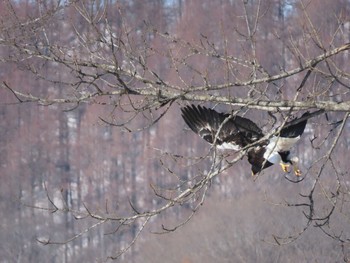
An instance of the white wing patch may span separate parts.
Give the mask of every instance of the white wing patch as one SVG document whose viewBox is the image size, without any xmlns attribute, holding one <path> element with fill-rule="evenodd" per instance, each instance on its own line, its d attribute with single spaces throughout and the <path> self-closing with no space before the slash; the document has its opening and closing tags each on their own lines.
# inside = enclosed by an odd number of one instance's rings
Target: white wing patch
<svg viewBox="0 0 350 263">
<path fill-rule="evenodd" d="M 221 150 L 231 150 L 238 151 L 242 148 L 239 145 L 232 143 L 223 142 L 221 145 L 217 145 L 217 148 Z"/>
</svg>

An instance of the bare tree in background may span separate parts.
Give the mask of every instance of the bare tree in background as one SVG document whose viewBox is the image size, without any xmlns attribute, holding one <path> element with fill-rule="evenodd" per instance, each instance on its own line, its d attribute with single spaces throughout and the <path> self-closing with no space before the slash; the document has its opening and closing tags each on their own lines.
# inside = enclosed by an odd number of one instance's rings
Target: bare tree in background
<svg viewBox="0 0 350 263">
<path fill-rule="evenodd" d="M 73 183 L 70 175 L 75 168 L 68 165 L 68 158 L 84 154 L 71 151 L 68 140 L 79 141 L 79 135 L 67 135 L 68 126 L 79 130 L 80 120 L 89 107 L 106 107 L 110 114 L 100 117 L 100 122 L 106 125 L 106 139 L 110 134 L 110 127 L 117 127 L 133 134 L 132 141 L 138 146 L 144 139 L 137 133 L 179 114 L 179 107 L 193 103 L 206 103 L 211 106 L 225 105 L 227 111 L 261 120 L 260 124 L 270 137 L 276 127 L 293 116 L 300 116 L 303 111 L 325 113 L 324 125 L 314 126 L 308 132 L 314 134 L 309 146 L 303 146 L 306 165 L 303 176 L 311 180 L 294 200 L 279 202 L 280 206 L 302 208 L 301 212 L 306 219 L 301 228 L 284 236 L 274 235 L 269 241 L 279 245 L 294 241 L 312 226 L 321 229 L 325 235 L 338 241 L 344 246 L 349 244 L 348 233 L 336 223 L 332 225 L 331 218 L 337 216 L 348 218 L 349 185 L 346 178 L 348 165 L 334 156 L 346 156 L 349 142 L 343 134 L 348 134 L 348 116 L 350 111 L 349 82 L 349 18 L 340 1 L 332 6 L 335 19 L 330 23 L 317 21 L 313 13 L 313 2 L 295 1 L 223 1 L 220 7 L 215 1 L 178 1 L 178 14 L 172 9 L 159 8 L 167 1 L 152 1 L 141 9 L 142 1 L 38 1 L 31 12 L 26 13 L 15 3 L 4 1 L 1 5 L 5 12 L 0 25 L 1 63 L 19 71 L 29 80 L 25 84 L 8 81 L 5 75 L 1 77 L 2 93 L 12 97 L 14 103 L 36 103 L 44 106 L 59 107 L 80 117 L 64 119 L 64 115 L 58 115 L 60 164 L 53 168 L 61 175 L 62 185 L 79 184 L 79 175 Z M 145 183 L 157 200 L 154 206 L 144 205 L 146 209 L 137 204 L 136 167 L 141 165 L 135 161 L 131 165 L 131 187 L 134 193 L 121 206 L 128 206 L 130 213 L 117 213 L 112 204 L 106 202 L 104 209 L 93 209 L 81 196 L 75 197 L 64 187 L 60 198 L 53 198 L 49 189 L 45 187 L 49 206 L 37 205 L 32 206 L 55 214 L 62 213 L 71 232 L 59 239 L 53 233 L 49 233 L 50 238 L 38 238 L 42 244 L 65 244 L 81 238 L 89 232 L 113 226 L 112 235 L 117 236 L 127 225 L 132 227 L 132 238 L 121 248 L 101 256 L 102 260 L 119 258 L 134 245 L 149 222 L 169 210 L 189 206 L 191 212 L 181 218 L 171 227 L 163 225 L 159 233 L 172 232 L 188 222 L 204 202 L 212 182 L 243 158 L 244 151 L 222 158 L 221 153 L 207 147 L 203 154 L 196 153 L 197 159 L 189 152 L 184 144 L 182 154 L 162 149 L 158 151 L 164 174 L 172 178 L 171 184 L 163 181 Z M 220 18 L 220 26 L 203 23 L 211 16 Z M 130 150 L 134 161 L 143 151 L 136 146 Z M 125 163 L 115 160 L 119 174 L 126 172 Z M 75 230 L 73 221 L 86 222 L 82 229 Z M 154 15 L 144 20 L 140 10 Z M 316 152 L 312 160 L 309 155 L 311 148 Z M 105 156 L 101 152 L 101 170 Z M 74 199 L 80 200 L 78 205 L 72 205 Z M 167 21 L 178 21 L 175 29 L 173 24 Z M 127 144 L 122 137 L 119 145 Z M 146 140 L 152 144 L 151 136 Z"/>
</svg>

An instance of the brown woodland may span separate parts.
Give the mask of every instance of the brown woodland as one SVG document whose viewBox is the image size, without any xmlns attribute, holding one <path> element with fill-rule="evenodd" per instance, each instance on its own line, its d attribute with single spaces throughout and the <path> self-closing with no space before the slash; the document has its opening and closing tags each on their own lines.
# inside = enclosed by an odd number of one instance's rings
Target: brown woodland
<svg viewBox="0 0 350 263">
<path fill-rule="evenodd" d="M 68 1 L 52 0 L 5 0 L 0 2 L 0 170 L 1 178 L 0 191 L 1 231 L 0 262 L 176 262 L 180 263 L 207 262 L 350 262 L 350 182 L 349 178 L 350 112 L 350 68 L 349 64 L 350 34 L 350 2 L 345 0 L 328 1 L 316 0 L 240 0 L 236 1 L 186 0 L 72 0 Z M 198 104 L 250 118 L 270 137 L 283 124 L 307 111 L 316 113 L 309 120 L 301 141 L 293 150 L 301 160 L 302 178 L 297 178 L 291 173 L 285 173 L 276 165 L 252 178 L 244 150 L 237 152 L 220 152 L 192 132 L 181 118 L 180 108 L 192 104 Z"/>
</svg>

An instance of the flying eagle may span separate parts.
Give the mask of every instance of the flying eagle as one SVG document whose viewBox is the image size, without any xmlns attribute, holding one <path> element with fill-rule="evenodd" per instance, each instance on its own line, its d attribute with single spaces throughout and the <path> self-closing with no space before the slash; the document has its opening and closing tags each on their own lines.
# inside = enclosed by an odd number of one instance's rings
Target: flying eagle
<svg viewBox="0 0 350 263">
<path fill-rule="evenodd" d="M 220 113 L 212 109 L 200 106 L 191 105 L 181 109 L 183 118 L 186 123 L 191 129 L 205 140 L 219 149 L 229 149 L 237 151 L 254 143 L 252 147 L 247 149 L 248 160 L 251 165 L 252 174 L 255 175 L 265 169 L 279 162 L 284 172 L 288 172 L 289 165 L 293 165 L 295 176 L 300 176 L 301 172 L 298 167 L 298 157 L 291 155 L 290 150 L 295 143 L 299 140 L 304 131 L 307 122 L 307 118 L 303 118 L 309 113 L 304 113 L 301 118 L 286 123 L 279 133 L 266 140 L 258 141 L 264 137 L 262 130 L 252 121 L 246 118 L 225 113 Z"/>
</svg>

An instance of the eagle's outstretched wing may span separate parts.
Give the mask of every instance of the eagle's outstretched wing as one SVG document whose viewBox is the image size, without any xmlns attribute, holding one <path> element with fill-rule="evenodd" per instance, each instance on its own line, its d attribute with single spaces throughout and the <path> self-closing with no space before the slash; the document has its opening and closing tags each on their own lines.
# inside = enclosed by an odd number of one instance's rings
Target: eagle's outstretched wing
<svg viewBox="0 0 350 263">
<path fill-rule="evenodd" d="M 211 144 L 215 144 L 220 148 L 238 150 L 255 141 L 260 139 L 263 135 L 262 131 L 255 123 L 248 119 L 236 115 L 234 116 L 229 114 L 219 113 L 217 111 L 200 106 L 190 105 L 192 106 L 187 106 L 181 109 L 183 118 L 188 126 L 196 133 L 200 135 L 204 139 Z"/>
<path fill-rule="evenodd" d="M 300 118 L 297 118 L 289 122 L 287 122 L 280 132 L 280 137 L 289 138 L 295 138 L 302 135 L 306 126 L 307 122 L 307 118 L 304 118 L 311 114 L 309 112 L 305 112 Z M 300 121 L 298 123 L 298 120 L 302 120 Z"/>
</svg>

